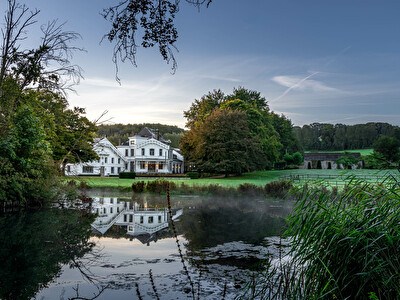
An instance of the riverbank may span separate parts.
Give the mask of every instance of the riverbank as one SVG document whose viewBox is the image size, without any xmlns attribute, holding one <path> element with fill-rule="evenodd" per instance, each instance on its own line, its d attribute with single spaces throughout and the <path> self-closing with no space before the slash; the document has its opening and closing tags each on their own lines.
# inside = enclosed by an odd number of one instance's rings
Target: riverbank
<svg viewBox="0 0 400 300">
<path fill-rule="evenodd" d="M 126 189 L 130 190 L 133 184 L 142 181 L 146 183 L 148 182 L 162 179 L 175 184 L 177 186 L 193 187 L 216 186 L 227 188 L 233 188 L 237 189 L 240 185 L 249 184 L 259 187 L 263 187 L 268 183 L 275 181 L 289 179 L 294 179 L 301 178 L 301 183 L 314 182 L 336 185 L 343 184 L 352 179 L 369 179 L 373 181 L 381 181 L 381 179 L 391 175 L 396 176 L 399 174 L 397 170 L 369 170 L 365 169 L 351 170 L 319 170 L 296 169 L 292 170 L 282 170 L 260 171 L 243 174 L 242 176 L 223 178 L 207 178 L 191 179 L 187 177 L 180 178 L 138 177 L 134 179 L 122 179 L 115 177 L 66 177 L 67 181 L 74 180 L 79 184 L 82 183 L 91 188 L 115 188 L 123 190 Z"/>
</svg>

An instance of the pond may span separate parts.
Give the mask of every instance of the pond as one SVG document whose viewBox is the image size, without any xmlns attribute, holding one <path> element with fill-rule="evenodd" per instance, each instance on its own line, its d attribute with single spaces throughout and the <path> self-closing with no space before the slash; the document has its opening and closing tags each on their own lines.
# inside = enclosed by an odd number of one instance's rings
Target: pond
<svg viewBox="0 0 400 300">
<path fill-rule="evenodd" d="M 251 198 L 204 198 L 196 196 L 173 196 L 169 210 L 165 197 L 145 195 L 133 198 L 111 197 L 97 194 L 89 209 L 54 209 L 36 212 L 27 212 L 0 217 L 1 236 L 0 299 L 212 299 L 232 299 L 244 290 L 249 279 L 260 273 L 267 262 L 279 255 L 279 236 L 285 228 L 285 218 L 292 208 L 291 202 Z"/>
</svg>

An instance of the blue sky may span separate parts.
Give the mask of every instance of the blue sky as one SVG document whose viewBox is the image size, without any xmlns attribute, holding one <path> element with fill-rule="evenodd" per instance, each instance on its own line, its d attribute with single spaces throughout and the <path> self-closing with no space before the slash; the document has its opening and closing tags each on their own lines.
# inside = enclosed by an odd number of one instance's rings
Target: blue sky
<svg viewBox="0 0 400 300">
<path fill-rule="evenodd" d="M 67 22 L 65 29 L 79 32 L 83 38 L 76 44 L 85 48 L 88 52 L 76 54 L 74 61 L 83 68 L 85 78 L 76 88 L 77 94 L 69 94 L 69 103 L 86 108 L 90 119 L 96 119 L 104 111 L 108 111 L 106 117 L 112 123 L 131 123 L 154 122 L 184 126 L 183 111 L 188 109 L 194 100 L 214 89 L 220 89 L 227 93 L 240 86 L 261 92 L 268 101 L 271 110 L 285 114 L 296 126 L 316 122 L 352 124 L 374 121 L 400 125 L 400 17 L 400 1 L 340 0 L 331 1 L 311 0 L 214 0 L 210 7 L 199 10 L 181 1 L 181 9 L 177 19 L 179 39 L 176 45 L 179 50 L 176 54 L 178 69 L 174 75 L 155 50 L 139 49 L 136 68 L 127 63 L 120 69 L 121 86 L 115 80 L 115 70 L 111 61 L 112 47 L 107 41 L 99 42 L 110 25 L 98 14 L 104 7 L 119 0 L 78 0 L 62 1 L 28 0 L 29 7 L 41 9 L 39 24 L 54 19 Z"/>
</svg>

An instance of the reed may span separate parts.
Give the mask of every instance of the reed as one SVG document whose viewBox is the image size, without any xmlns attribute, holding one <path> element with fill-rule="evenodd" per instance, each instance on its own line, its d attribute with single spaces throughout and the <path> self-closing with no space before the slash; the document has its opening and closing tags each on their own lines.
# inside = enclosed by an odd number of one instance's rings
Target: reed
<svg viewBox="0 0 400 300">
<path fill-rule="evenodd" d="M 297 277 L 305 281 L 297 292 L 305 299 L 372 299 L 376 297 L 380 299 L 396 299 L 400 293 L 400 185 L 396 183 L 390 186 L 381 184 L 374 184 L 357 180 L 353 180 L 340 194 L 323 191 L 304 189 L 288 221 L 288 229 L 287 234 L 293 238 L 292 245 L 292 254 L 294 263 L 299 267 L 300 273 Z"/>
</svg>

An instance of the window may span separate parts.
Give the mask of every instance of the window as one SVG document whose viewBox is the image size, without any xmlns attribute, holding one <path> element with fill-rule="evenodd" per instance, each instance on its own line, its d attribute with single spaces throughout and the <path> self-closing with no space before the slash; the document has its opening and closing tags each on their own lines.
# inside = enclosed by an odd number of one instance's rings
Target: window
<svg viewBox="0 0 400 300">
<path fill-rule="evenodd" d="M 134 149 L 131 149 L 130 152 L 130 154 L 133 158 L 134 154 Z"/>
<path fill-rule="evenodd" d="M 144 161 L 140 161 L 139 165 L 140 163 L 140 169 L 145 169 L 146 167 L 145 166 L 145 162 Z"/>
<path fill-rule="evenodd" d="M 154 149 L 150 149 L 150 153 L 148 153 L 152 156 L 154 156 L 155 150 Z"/>
<path fill-rule="evenodd" d="M 104 159 L 105 164 L 106 163 L 108 162 L 108 158 L 106 156 Z"/>
<path fill-rule="evenodd" d="M 119 157 L 118 159 L 118 164 L 122 163 L 121 162 L 121 159 Z"/>
<path fill-rule="evenodd" d="M 113 207 L 110 207 L 110 212 L 112 215 L 113 211 Z"/>
<path fill-rule="evenodd" d="M 67 167 L 67 172 L 71 172 L 71 166 L 69 164 Z"/>
<path fill-rule="evenodd" d="M 118 167 L 117 170 L 118 175 L 121 171 L 121 167 Z"/>
<path fill-rule="evenodd" d="M 114 158 L 111 158 L 111 162 L 113 165 L 114 162 Z"/>
<path fill-rule="evenodd" d="M 159 156 L 163 156 L 163 149 L 159 149 Z"/>
<path fill-rule="evenodd" d="M 145 149 L 143 148 L 142 147 L 141 152 L 142 156 L 146 155 L 145 154 Z"/>
<path fill-rule="evenodd" d="M 114 174 L 114 167 L 111 167 L 111 174 Z"/>
<path fill-rule="evenodd" d="M 93 166 L 83 166 L 82 171 L 84 173 L 93 173 Z"/>
<path fill-rule="evenodd" d="M 161 223 L 162 219 L 161 215 L 159 215 L 158 218 L 158 223 Z"/>
<path fill-rule="evenodd" d="M 135 143 L 135 141 L 134 140 L 130 140 L 130 145 L 134 145 Z"/>
<path fill-rule="evenodd" d="M 133 221 L 133 215 L 131 214 L 129 214 L 129 222 L 132 223 Z"/>
<path fill-rule="evenodd" d="M 163 162 L 159 162 L 158 168 L 159 170 L 163 170 L 164 168 L 164 163 Z"/>
<path fill-rule="evenodd" d="M 125 155 L 127 158 L 128 154 L 128 149 L 125 149 Z"/>
<path fill-rule="evenodd" d="M 124 222 L 127 222 L 127 214 L 124 214 Z"/>
<path fill-rule="evenodd" d="M 140 222 L 142 225 L 144 221 L 144 217 L 142 216 L 140 216 Z"/>
<path fill-rule="evenodd" d="M 153 216 L 149 216 L 148 219 L 148 223 L 150 224 L 154 222 L 154 217 Z"/>
</svg>

